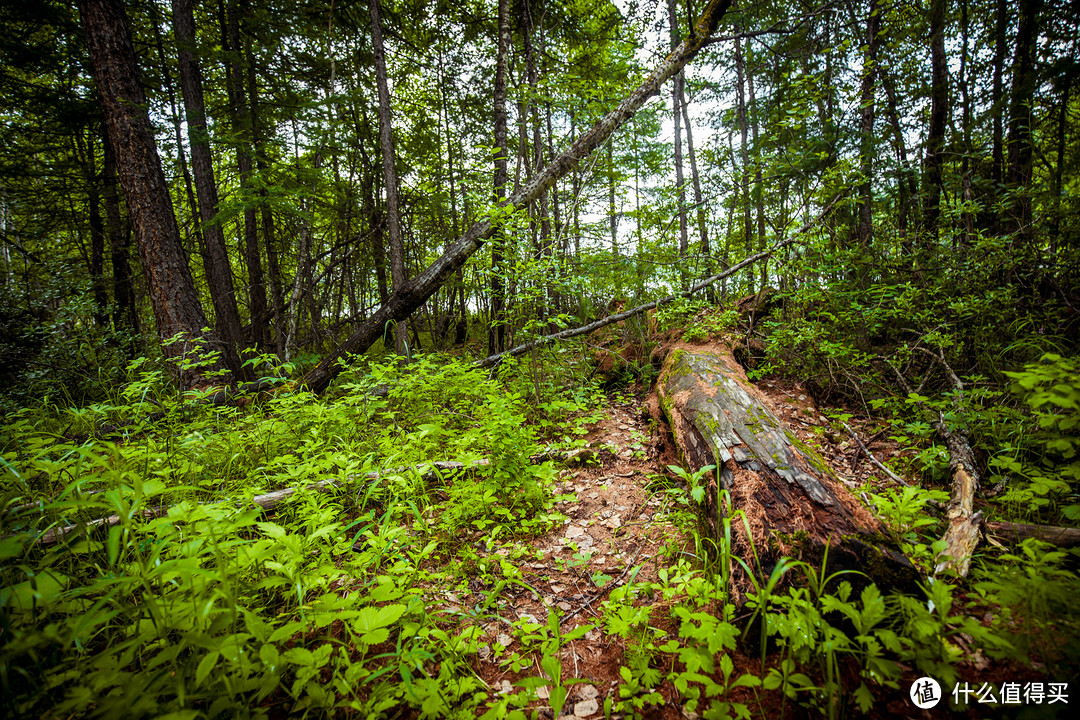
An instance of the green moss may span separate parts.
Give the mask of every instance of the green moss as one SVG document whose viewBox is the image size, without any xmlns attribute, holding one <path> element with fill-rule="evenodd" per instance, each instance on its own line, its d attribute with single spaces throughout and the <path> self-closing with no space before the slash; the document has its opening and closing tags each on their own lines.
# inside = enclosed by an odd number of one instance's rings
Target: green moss
<svg viewBox="0 0 1080 720">
<path fill-rule="evenodd" d="M 769 549 L 774 556 L 787 555 L 799 559 L 805 559 L 809 557 L 815 557 L 821 553 L 815 549 L 809 533 L 805 530 L 800 530 L 790 533 L 773 532 L 769 537 Z"/>
<path fill-rule="evenodd" d="M 785 428 L 785 434 L 789 442 L 800 451 L 813 468 L 822 474 L 834 480 L 839 480 L 831 468 L 817 452 L 803 442 L 792 432 Z"/>
</svg>

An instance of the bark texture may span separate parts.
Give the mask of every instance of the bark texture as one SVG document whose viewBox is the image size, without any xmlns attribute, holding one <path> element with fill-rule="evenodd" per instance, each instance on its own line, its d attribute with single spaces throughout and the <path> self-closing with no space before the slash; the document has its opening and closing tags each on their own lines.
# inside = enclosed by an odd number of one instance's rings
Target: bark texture
<svg viewBox="0 0 1080 720">
<path fill-rule="evenodd" d="M 386 215 L 388 246 L 393 287 L 396 293 L 406 283 L 406 276 L 399 204 L 399 192 L 392 129 L 391 106 L 379 7 L 379 0 L 369 0 L 370 23 L 379 99 L 379 138 L 386 195 Z M 406 355 L 407 327 L 403 318 L 395 318 L 397 322 L 395 329 L 395 348 L 399 355 Z"/>
<path fill-rule="evenodd" d="M 730 493 L 732 511 L 744 514 L 747 522 L 733 521 L 733 551 L 758 573 L 768 577 L 770 567 L 783 556 L 793 556 L 820 568 L 827 555 L 828 571 L 851 569 L 861 571 L 882 587 L 909 587 L 919 576 L 907 558 L 896 550 L 879 521 L 853 497 L 815 452 L 806 446 L 770 411 L 768 401 L 748 381 L 727 346 L 715 344 L 704 346 L 677 345 L 666 357 L 658 384 L 661 406 L 670 424 L 685 466 L 695 472 L 708 465 L 717 466 L 708 483 L 703 510 L 716 538 L 721 537 L 721 512 L 727 512 L 719 494 L 723 489 Z"/>
<path fill-rule="evenodd" d="M 230 261 L 221 224 L 215 220 L 218 213 L 219 199 L 213 166 L 205 108 L 202 73 L 194 55 L 195 43 L 195 25 L 191 0 L 173 0 L 172 4 L 175 35 L 178 49 L 180 76 L 191 154 L 191 165 L 198 202 L 200 225 L 205 245 L 203 259 L 206 277 L 214 307 L 216 328 L 224 341 L 226 361 L 235 376 L 240 377 L 242 370 L 238 352 L 243 346 L 240 317 L 234 292 Z"/>
<path fill-rule="evenodd" d="M 164 345 L 164 355 L 169 358 L 178 358 L 199 347 L 221 348 L 211 334 L 202 332 L 206 322 L 182 247 L 178 228 L 148 115 L 126 16 L 120 0 L 81 0 L 79 7 L 95 82 L 98 88 L 110 141 L 115 152 L 117 171 L 125 197 L 160 337 L 165 340 L 181 334 L 184 340 Z M 182 373 L 182 384 L 192 384 L 196 378 Z"/>
</svg>

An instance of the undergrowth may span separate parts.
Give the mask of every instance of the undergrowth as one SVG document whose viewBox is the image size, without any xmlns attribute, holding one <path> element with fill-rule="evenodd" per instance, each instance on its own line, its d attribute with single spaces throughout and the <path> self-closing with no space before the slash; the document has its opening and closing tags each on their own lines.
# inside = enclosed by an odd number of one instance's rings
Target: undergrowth
<svg viewBox="0 0 1080 720">
<path fill-rule="evenodd" d="M 78 408 L 28 407 L 8 417 L 0 432 L 2 538 L 0 548 L 0 706 L 7 717 L 172 717 L 300 716 L 537 717 L 540 709 L 566 713 L 575 678 L 562 666 L 566 646 L 605 637 L 622 651 L 616 691 L 599 699 L 598 714 L 646 717 L 671 699 L 702 718 L 759 717 L 795 704 L 829 717 L 859 715 L 905 691 L 905 669 L 952 682 L 972 653 L 1008 663 L 1055 662 L 1070 654 L 1052 640 L 1075 632 L 1078 617 L 1071 601 L 1079 587 L 1070 556 L 1028 542 L 1012 553 L 982 557 L 968 586 L 944 579 L 925 584 L 919 596 L 887 595 L 861 579 L 786 559 L 761 579 L 731 549 L 732 528 L 745 520 L 729 510 L 718 537 L 708 536 L 699 518 L 705 491 L 702 475 L 677 469 L 652 484 L 668 518 L 692 538 L 694 551 L 662 554 L 653 580 L 639 580 L 640 565 L 618 578 L 597 574 L 593 583 L 610 591 L 598 606 L 601 618 L 569 627 L 556 606 L 545 617 L 502 620 L 501 593 L 512 588 L 530 591 L 520 567 L 533 559 L 528 540 L 563 524 L 551 488 L 558 469 L 539 457 L 544 450 L 573 447 L 606 401 L 588 384 L 559 389 L 508 363 L 494 379 L 447 358 L 418 354 L 411 364 L 357 358 L 325 398 L 288 388 L 237 407 L 217 407 L 176 392 L 155 364 L 136 360 L 108 401 Z M 927 516 L 927 501 L 938 496 L 909 490 L 875 499 L 880 512 L 913 560 L 933 565 L 937 527 Z M 478 670 L 481 659 L 517 679 L 491 685 Z M 268 512 L 251 500 L 282 489 L 296 489 Z M 754 585 L 738 607 L 730 581 L 739 572 Z M 465 471 L 432 471 L 432 460 L 459 461 Z M 1041 423 L 1039 439 L 1064 430 L 1063 420 Z M 447 603 L 446 596 L 479 592 L 480 602 Z M 482 628 L 491 623 L 502 629 L 494 643 Z"/>
</svg>

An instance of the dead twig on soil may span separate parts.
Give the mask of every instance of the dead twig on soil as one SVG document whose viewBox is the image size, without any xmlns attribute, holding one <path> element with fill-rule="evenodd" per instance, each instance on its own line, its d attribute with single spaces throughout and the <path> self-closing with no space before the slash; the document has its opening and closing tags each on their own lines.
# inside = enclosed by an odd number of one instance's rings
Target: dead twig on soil
<svg viewBox="0 0 1080 720">
<path fill-rule="evenodd" d="M 865 457 L 876 467 L 897 483 L 910 487 L 913 485 L 897 475 L 881 462 L 877 460 L 862 441 L 855 431 L 845 422 L 840 423 L 854 440 Z"/>
</svg>

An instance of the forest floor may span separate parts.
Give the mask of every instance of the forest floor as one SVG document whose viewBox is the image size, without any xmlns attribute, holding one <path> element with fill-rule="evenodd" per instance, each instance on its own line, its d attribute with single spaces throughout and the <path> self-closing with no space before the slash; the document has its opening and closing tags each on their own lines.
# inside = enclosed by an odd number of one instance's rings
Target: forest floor
<svg viewBox="0 0 1080 720">
<path fill-rule="evenodd" d="M 694 546 L 689 532 L 672 522 L 671 505 L 657 479 L 671 474 L 666 467 L 678 463 L 670 430 L 660 416 L 654 390 L 638 388 L 636 393 L 624 392 L 610 398 L 606 415 L 587 429 L 588 461 L 562 470 L 554 490 L 558 510 L 568 518 L 562 527 L 527 542 L 532 551 L 519 564 L 525 583 L 501 592 L 497 619 L 484 624 L 481 649 L 475 671 L 496 693 L 512 693 L 516 681 L 543 673 L 538 663 L 515 673 L 507 670 L 499 659 L 523 649 L 508 627 L 519 619 L 543 625 L 551 608 L 558 608 L 564 635 L 583 625 L 592 626 L 581 639 L 567 643 L 560 653 L 563 677 L 579 681 L 570 687 L 563 718 L 601 717 L 606 697 L 617 703 L 626 640 L 605 630 L 601 605 L 613 590 L 629 582 L 652 582 L 681 555 L 694 559 Z M 773 411 L 807 444 L 817 449 L 842 481 L 850 487 L 870 485 L 893 486 L 862 455 L 854 440 L 836 433 L 802 387 L 796 384 L 767 381 L 759 384 Z M 782 713 L 778 695 L 738 688 L 730 698 L 747 704 L 756 718 Z M 654 690 L 664 698 L 645 717 L 672 718 L 698 717 L 684 710 L 672 682 L 664 681 Z M 900 448 L 877 427 L 855 429 L 880 460 L 900 455 Z M 477 605 L 491 589 L 476 579 L 469 585 L 473 595 L 447 594 L 445 609 L 452 612 Z M 759 659 L 740 652 L 734 653 L 735 675 L 762 671 Z M 667 612 L 652 612 L 652 625 L 676 637 L 679 630 Z M 917 710 L 908 703 L 905 685 L 883 716 Z M 540 717 L 551 717 L 550 708 L 540 707 Z M 548 688 L 541 687 L 540 700 L 546 700 Z M 784 716 L 797 710 L 789 703 Z M 506 556 L 506 548 L 494 552 Z"/>
</svg>

